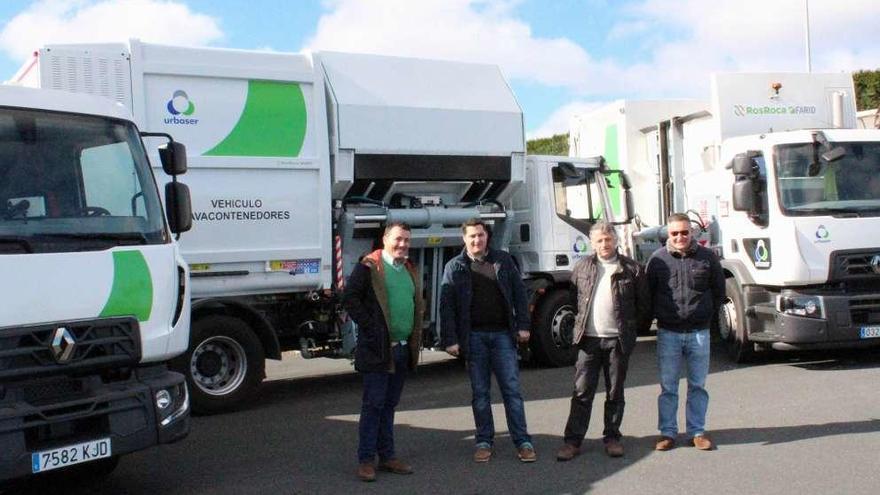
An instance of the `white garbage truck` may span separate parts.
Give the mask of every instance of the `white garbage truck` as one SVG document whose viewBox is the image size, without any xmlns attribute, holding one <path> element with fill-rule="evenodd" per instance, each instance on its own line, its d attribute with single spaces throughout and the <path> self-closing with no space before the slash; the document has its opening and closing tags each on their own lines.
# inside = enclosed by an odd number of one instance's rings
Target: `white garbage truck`
<svg viewBox="0 0 880 495">
<path fill-rule="evenodd" d="M 338 297 L 348 274 L 362 255 L 377 247 L 386 221 L 406 221 L 413 227 L 411 255 L 425 286 L 428 347 L 437 343 L 439 284 L 445 262 L 462 250 L 460 223 L 479 216 L 494 225 L 493 245 L 514 251 L 531 288 L 535 320 L 534 356 L 548 364 L 571 364 L 576 352 L 571 345 L 572 307 L 564 296 L 574 257 L 583 254 L 588 225 L 609 210 L 607 176 L 614 176 L 601 159 L 575 160 L 564 157 L 526 157 L 522 112 L 498 66 L 344 53 L 300 54 L 166 46 L 132 40 L 128 44 L 58 45 L 41 48 L 18 76 L 20 84 L 89 93 L 106 84 L 142 126 L 163 131 L 188 144 L 189 182 L 193 189 L 193 228 L 182 241 L 183 254 L 192 271 L 192 333 L 188 351 L 176 364 L 189 380 L 195 412 L 222 412 L 244 400 L 264 378 L 265 359 L 280 359 L 284 350 L 299 350 L 305 358 L 349 356 L 355 342 L 355 329 L 341 310 Z"/>
<path fill-rule="evenodd" d="M 125 108 L 104 98 L 43 89 L 0 86 L 0 274 L 0 483 L 49 472 L 95 480 L 112 471 L 121 455 L 182 439 L 189 432 L 189 402 L 184 376 L 168 369 L 167 362 L 187 350 L 190 316 L 188 270 L 172 235 L 186 230 L 190 220 L 188 189 L 173 178 L 185 171 L 185 151 L 178 142 L 164 144 L 161 163 L 172 179 L 166 186 L 168 222 L 139 131 Z"/>
<path fill-rule="evenodd" d="M 636 254 L 643 258 L 666 241 L 663 225 L 669 212 L 689 210 L 700 233 L 699 241 L 717 251 L 727 278 L 727 300 L 719 316 L 719 333 L 731 358 L 740 363 L 761 349 L 798 350 L 880 346 L 880 131 L 857 129 L 851 74 L 741 73 L 712 75 L 712 103 L 696 109 L 693 101 L 663 109 L 667 115 L 632 126 L 627 136 L 639 151 L 619 167 L 633 173 L 637 210 L 649 212 L 642 220 L 655 226 L 635 232 Z M 592 130 L 581 124 L 571 129 L 584 153 L 606 145 L 606 136 L 601 133 L 603 116 L 581 116 L 580 122 L 592 122 Z"/>
</svg>

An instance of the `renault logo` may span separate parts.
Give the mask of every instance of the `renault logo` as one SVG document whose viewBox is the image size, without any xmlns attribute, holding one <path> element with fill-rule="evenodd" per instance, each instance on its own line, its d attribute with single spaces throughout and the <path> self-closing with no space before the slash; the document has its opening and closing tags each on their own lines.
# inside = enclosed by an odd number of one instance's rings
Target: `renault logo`
<svg viewBox="0 0 880 495">
<path fill-rule="evenodd" d="M 873 256 L 870 261 L 870 264 L 874 273 L 876 274 L 880 274 L 880 254 Z"/>
<path fill-rule="evenodd" d="M 76 341 L 72 333 L 66 327 L 60 327 L 55 330 L 52 342 L 51 349 L 53 355 L 56 361 L 60 364 L 64 364 L 70 361 L 76 347 Z"/>
</svg>

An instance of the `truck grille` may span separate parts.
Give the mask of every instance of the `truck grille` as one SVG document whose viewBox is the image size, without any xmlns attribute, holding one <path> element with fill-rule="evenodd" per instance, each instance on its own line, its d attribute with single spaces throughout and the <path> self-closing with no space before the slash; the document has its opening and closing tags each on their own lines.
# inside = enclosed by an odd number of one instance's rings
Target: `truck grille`
<svg viewBox="0 0 880 495">
<path fill-rule="evenodd" d="M 99 319 L 37 325 L 33 326 L 0 328 L 0 382 L 10 380 L 130 365 L 135 365 L 140 361 L 141 351 L 138 321 L 131 317 L 116 317 Z"/>
<path fill-rule="evenodd" d="M 880 251 L 875 249 L 871 250 L 856 250 L 838 251 L 832 252 L 830 267 L 829 282 L 838 282 L 856 279 L 880 279 Z"/>
<path fill-rule="evenodd" d="M 876 324 L 880 323 L 880 298 L 861 297 L 855 297 L 849 301 L 850 314 L 851 320 L 853 325 L 863 325 Z"/>
</svg>

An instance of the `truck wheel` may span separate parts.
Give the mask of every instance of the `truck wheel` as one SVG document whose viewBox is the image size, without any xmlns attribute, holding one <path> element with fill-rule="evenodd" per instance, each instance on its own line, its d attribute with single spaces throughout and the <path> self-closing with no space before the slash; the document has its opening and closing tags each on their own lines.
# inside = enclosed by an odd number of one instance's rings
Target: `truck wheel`
<svg viewBox="0 0 880 495">
<path fill-rule="evenodd" d="M 192 326 L 190 348 L 177 362 L 177 370 L 185 374 L 190 391 L 193 412 L 200 414 L 213 414 L 231 409 L 249 397 L 256 389 L 264 377 L 265 362 L 262 344 L 246 323 L 238 318 L 222 315 L 210 315 L 195 320 Z"/>
<path fill-rule="evenodd" d="M 577 357 L 577 347 L 573 344 L 574 326 L 576 310 L 570 301 L 569 292 L 562 290 L 556 290 L 546 295 L 539 306 L 534 320 L 535 324 L 531 341 L 531 348 L 536 359 L 541 364 L 556 367 L 568 366 L 573 364 Z"/>
<path fill-rule="evenodd" d="M 754 356 L 754 346 L 748 339 L 745 321 L 745 310 L 742 295 L 738 284 L 734 278 L 728 278 L 725 283 L 726 299 L 719 312 L 719 319 L 718 324 L 719 336 L 729 358 L 736 363 L 748 362 Z"/>
</svg>

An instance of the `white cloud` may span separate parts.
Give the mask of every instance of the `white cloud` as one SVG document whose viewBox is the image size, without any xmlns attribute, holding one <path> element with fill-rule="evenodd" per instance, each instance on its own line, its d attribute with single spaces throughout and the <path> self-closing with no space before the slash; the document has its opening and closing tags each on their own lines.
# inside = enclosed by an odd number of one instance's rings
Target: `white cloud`
<svg viewBox="0 0 880 495">
<path fill-rule="evenodd" d="M 512 10 L 514 3 L 496 0 L 388 0 L 381 2 L 365 2 L 361 0 L 336 0 L 327 4 L 330 10 L 320 19 L 315 36 L 306 43 L 310 49 L 349 51 L 499 64 L 508 77 L 561 87 L 576 86 L 590 71 L 591 57 L 581 46 L 565 38 L 547 38 L 535 36 L 527 23 L 514 17 Z"/>
<path fill-rule="evenodd" d="M 123 42 L 133 38 L 159 43 L 195 46 L 207 45 L 222 38 L 223 34 L 218 19 L 192 11 L 186 4 L 175 1 L 153 0 L 42 0 L 34 3 L 6 23 L 0 33 L 0 48 L 13 59 L 23 61 L 37 48 L 48 43 L 72 43 Z"/>
<path fill-rule="evenodd" d="M 549 137 L 553 135 L 569 132 L 570 125 L 570 121 L 573 116 L 587 114 L 605 105 L 608 102 L 597 102 L 575 101 L 567 104 L 557 109 L 539 126 L 533 130 L 527 133 L 527 139 L 531 139 Z"/>
<path fill-rule="evenodd" d="M 642 20 L 640 21 L 625 21 L 615 24 L 608 33 L 607 38 L 610 40 L 618 41 L 646 34 L 650 30 L 651 26 L 647 21 Z"/>
<path fill-rule="evenodd" d="M 703 87 L 702 94 L 708 93 L 708 73 L 715 71 L 806 71 L 804 0 L 719 0 L 708 2 L 701 0 L 647 0 L 626 10 L 631 17 L 611 29 L 612 34 L 624 31 L 627 25 L 646 23 L 658 31 L 669 33 L 671 41 L 659 44 L 650 59 L 640 66 L 621 67 L 622 80 L 646 82 L 633 87 L 640 93 L 650 97 L 665 96 L 670 93 L 676 96 L 699 96 L 691 92 L 697 89 L 692 81 Z M 874 40 L 873 32 L 880 17 L 880 4 L 872 0 L 851 0 L 844 2 L 814 1 L 810 5 L 810 29 L 813 72 L 851 70 L 880 67 L 880 48 Z"/>
</svg>

